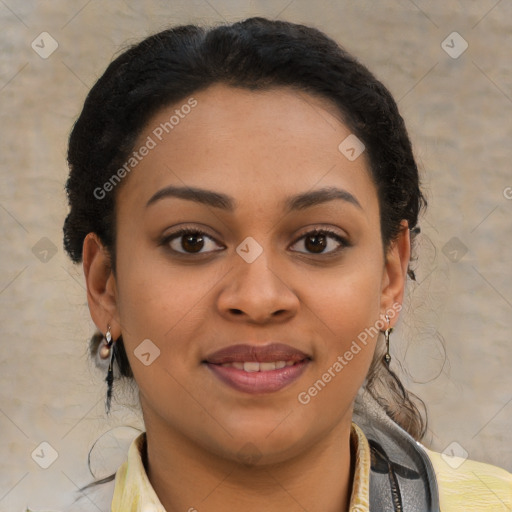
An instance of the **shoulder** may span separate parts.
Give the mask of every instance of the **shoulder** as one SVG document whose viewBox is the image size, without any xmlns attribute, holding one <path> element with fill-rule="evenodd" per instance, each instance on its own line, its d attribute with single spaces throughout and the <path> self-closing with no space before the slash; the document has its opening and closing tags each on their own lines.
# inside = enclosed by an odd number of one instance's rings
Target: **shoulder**
<svg viewBox="0 0 512 512">
<path fill-rule="evenodd" d="M 439 493 L 440 508 L 442 512 L 490 511 L 495 512 L 512 510 L 512 474 L 504 469 L 488 464 L 457 457 L 449 457 L 423 447 L 429 457 L 436 475 Z"/>
</svg>

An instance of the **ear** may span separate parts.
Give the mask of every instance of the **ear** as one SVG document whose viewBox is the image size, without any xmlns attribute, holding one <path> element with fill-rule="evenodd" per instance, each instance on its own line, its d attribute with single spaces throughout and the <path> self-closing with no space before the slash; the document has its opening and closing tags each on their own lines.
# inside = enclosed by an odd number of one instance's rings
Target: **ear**
<svg viewBox="0 0 512 512">
<path fill-rule="evenodd" d="M 115 278 L 112 268 L 110 256 L 98 236 L 94 233 L 89 233 L 84 240 L 83 247 L 83 266 L 87 290 L 87 296 L 90 313 L 93 320 L 100 332 L 105 333 L 108 325 L 110 325 L 113 339 L 116 340 L 121 334 L 117 304 L 117 290 Z"/>
<path fill-rule="evenodd" d="M 407 271 L 410 259 L 410 231 L 408 228 L 408 221 L 402 220 L 400 231 L 396 239 L 390 246 L 386 255 L 382 284 L 381 297 L 381 312 L 384 316 L 386 311 L 395 309 L 397 303 L 401 305 L 403 301 L 404 294 L 407 277 Z M 392 327 L 399 317 L 395 314 L 394 321 L 390 318 L 390 326 Z"/>
</svg>

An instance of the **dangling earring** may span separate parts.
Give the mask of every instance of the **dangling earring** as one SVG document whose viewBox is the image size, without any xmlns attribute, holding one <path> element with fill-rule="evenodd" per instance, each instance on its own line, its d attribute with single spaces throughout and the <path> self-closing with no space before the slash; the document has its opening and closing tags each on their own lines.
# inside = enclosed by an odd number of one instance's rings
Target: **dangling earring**
<svg viewBox="0 0 512 512">
<path fill-rule="evenodd" d="M 113 365 L 115 358 L 115 348 L 113 339 L 111 333 L 111 328 L 109 324 L 107 327 L 107 331 L 105 335 L 106 344 L 103 345 L 100 350 L 100 358 L 105 359 L 110 358 L 109 366 L 106 379 L 107 385 L 106 414 L 108 414 L 110 410 L 114 376 L 113 371 Z"/>
<path fill-rule="evenodd" d="M 101 345 L 99 349 L 99 354 L 100 358 L 104 360 L 109 358 L 111 354 L 112 341 L 111 328 L 109 324 L 107 330 L 107 331 L 101 343 Z"/>
<path fill-rule="evenodd" d="M 393 330 L 393 328 L 389 327 L 390 323 L 390 320 L 388 315 L 386 315 L 386 320 L 388 324 L 388 328 L 384 331 L 386 347 L 386 352 L 384 356 L 383 355 L 383 360 L 384 362 L 387 366 L 389 368 L 391 357 L 389 350 L 389 342 L 390 334 Z"/>
</svg>

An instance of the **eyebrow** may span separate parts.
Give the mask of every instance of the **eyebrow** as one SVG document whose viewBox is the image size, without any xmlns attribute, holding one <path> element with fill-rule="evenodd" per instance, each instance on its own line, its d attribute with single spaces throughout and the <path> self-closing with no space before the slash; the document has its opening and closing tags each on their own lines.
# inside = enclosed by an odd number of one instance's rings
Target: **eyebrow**
<svg viewBox="0 0 512 512">
<path fill-rule="evenodd" d="M 147 202 L 146 208 L 160 200 L 168 198 L 175 198 L 193 201 L 231 212 L 234 211 L 236 202 L 234 198 L 225 194 L 194 187 L 184 187 L 168 186 L 155 193 Z M 284 203 L 286 212 L 302 210 L 330 201 L 337 199 L 344 201 L 357 207 L 362 210 L 362 206 L 353 194 L 343 189 L 332 187 L 325 187 L 323 188 L 306 192 L 286 198 Z"/>
</svg>

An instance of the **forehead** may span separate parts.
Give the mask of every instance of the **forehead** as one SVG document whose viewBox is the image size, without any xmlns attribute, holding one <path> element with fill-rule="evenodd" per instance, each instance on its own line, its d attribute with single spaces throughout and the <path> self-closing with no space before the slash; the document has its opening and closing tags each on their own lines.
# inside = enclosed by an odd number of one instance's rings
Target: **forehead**
<svg viewBox="0 0 512 512">
<path fill-rule="evenodd" d="M 132 202 L 147 202 L 156 191 L 169 185 L 190 186 L 222 191 L 236 198 L 249 198 L 254 202 L 279 201 L 280 197 L 299 193 L 315 188 L 338 186 L 357 196 L 360 203 L 368 205 L 376 200 L 376 193 L 368 171 L 368 162 L 364 151 L 357 159 L 350 161 L 338 147 L 351 133 L 334 104 L 326 99 L 285 87 L 256 91 L 216 84 L 157 112 L 146 125 L 134 147 L 135 151 L 145 145 L 152 146 L 130 174 L 119 195 Z"/>
</svg>

